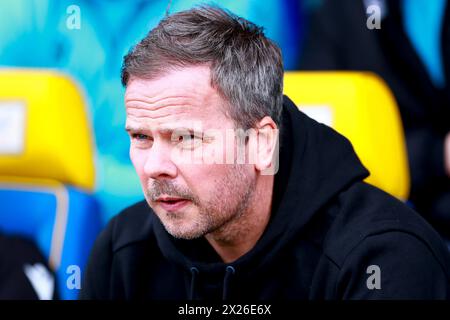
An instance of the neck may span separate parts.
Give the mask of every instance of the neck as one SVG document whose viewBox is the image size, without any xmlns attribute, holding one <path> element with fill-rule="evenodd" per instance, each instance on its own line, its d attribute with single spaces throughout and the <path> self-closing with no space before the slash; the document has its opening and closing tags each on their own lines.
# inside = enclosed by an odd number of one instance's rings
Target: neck
<svg viewBox="0 0 450 320">
<path fill-rule="evenodd" d="M 270 218 L 273 192 L 274 176 L 260 176 L 256 185 L 255 190 L 249 204 L 244 212 L 230 221 L 219 229 L 204 236 L 210 244 L 220 256 L 224 262 L 229 263 L 236 260 L 251 250 L 256 244 L 262 235 L 268 224 Z"/>
</svg>

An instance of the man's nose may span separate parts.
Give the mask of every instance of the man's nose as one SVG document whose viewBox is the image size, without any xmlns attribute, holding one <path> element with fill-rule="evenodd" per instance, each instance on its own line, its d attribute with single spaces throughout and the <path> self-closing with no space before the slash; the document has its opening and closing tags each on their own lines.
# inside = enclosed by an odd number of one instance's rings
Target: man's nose
<svg viewBox="0 0 450 320">
<path fill-rule="evenodd" d="M 154 179 L 167 178 L 175 178 L 177 174 L 177 168 L 175 164 L 172 160 L 170 147 L 155 143 L 152 148 L 148 151 L 149 153 L 146 160 L 145 164 L 144 169 L 145 174 L 150 178 Z"/>
</svg>

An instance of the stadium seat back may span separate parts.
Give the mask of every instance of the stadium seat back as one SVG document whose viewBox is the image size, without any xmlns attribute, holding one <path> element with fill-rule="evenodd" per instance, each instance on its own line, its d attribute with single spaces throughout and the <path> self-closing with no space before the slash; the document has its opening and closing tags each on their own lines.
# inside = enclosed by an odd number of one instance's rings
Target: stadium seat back
<svg viewBox="0 0 450 320">
<path fill-rule="evenodd" d="M 349 139 L 362 162 L 370 172 L 370 176 L 365 180 L 404 201 L 408 198 L 410 182 L 408 162 L 405 141 L 402 124 L 395 100 L 390 90 L 383 80 L 374 74 L 367 72 L 286 72 L 284 79 L 284 93 L 294 101 L 300 110 L 316 120 L 331 127 Z"/>
</svg>

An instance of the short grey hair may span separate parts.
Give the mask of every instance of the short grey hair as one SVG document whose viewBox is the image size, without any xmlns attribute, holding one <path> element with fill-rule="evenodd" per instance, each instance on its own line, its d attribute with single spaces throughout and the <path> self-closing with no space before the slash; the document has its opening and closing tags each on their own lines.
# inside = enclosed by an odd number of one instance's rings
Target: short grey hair
<svg viewBox="0 0 450 320">
<path fill-rule="evenodd" d="M 246 20 L 216 6 L 202 6 L 167 16 L 136 45 L 129 52 L 124 58 L 121 76 L 122 84 L 126 87 L 130 78 L 152 79 L 165 74 L 170 70 L 196 65 L 209 65 L 211 72 L 211 84 L 228 104 L 227 112 L 237 127 L 247 129 L 254 127 L 257 122 L 266 116 L 270 116 L 279 127 L 283 100 L 283 67 L 281 51 L 277 45 L 265 36 L 262 28 Z"/>
</svg>

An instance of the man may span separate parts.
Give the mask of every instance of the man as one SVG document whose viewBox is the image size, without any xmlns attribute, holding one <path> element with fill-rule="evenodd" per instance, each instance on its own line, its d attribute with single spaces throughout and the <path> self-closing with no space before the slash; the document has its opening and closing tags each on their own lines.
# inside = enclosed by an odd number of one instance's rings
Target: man
<svg viewBox="0 0 450 320">
<path fill-rule="evenodd" d="M 421 217 L 391 196 L 363 182 L 368 173 L 356 156 L 350 143 L 331 129 L 312 120 L 299 111 L 288 98 L 282 95 L 283 68 L 279 49 L 253 24 L 214 7 L 201 7 L 166 17 L 124 59 L 122 79 L 126 88 L 125 101 L 127 117 L 126 129 L 131 137 L 130 156 L 140 178 L 146 200 L 130 207 L 113 219 L 97 241 L 86 273 L 80 297 L 86 299 L 375 299 L 419 298 L 444 299 L 450 297 L 448 252 L 438 236 Z"/>
</svg>

